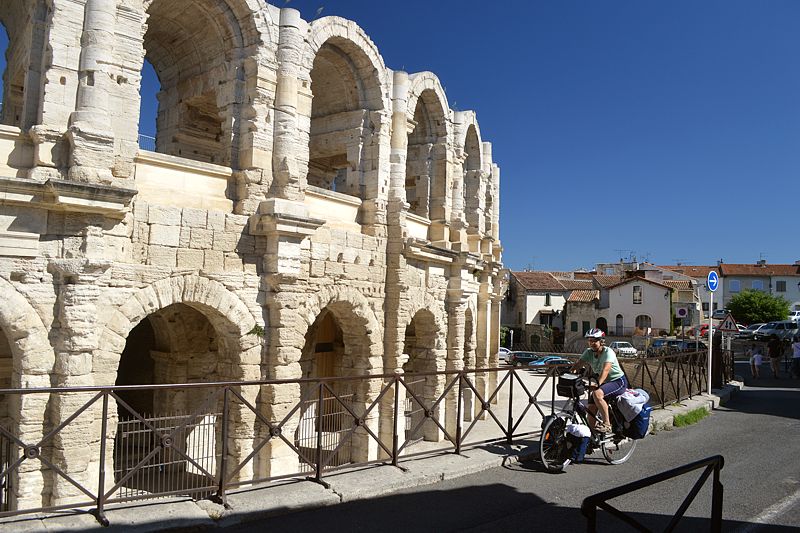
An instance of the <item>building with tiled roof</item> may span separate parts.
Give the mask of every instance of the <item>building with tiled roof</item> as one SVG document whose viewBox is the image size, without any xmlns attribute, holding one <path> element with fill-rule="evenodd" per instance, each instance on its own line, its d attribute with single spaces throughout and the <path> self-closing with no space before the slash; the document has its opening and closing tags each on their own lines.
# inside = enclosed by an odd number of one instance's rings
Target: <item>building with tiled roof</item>
<svg viewBox="0 0 800 533">
<path fill-rule="evenodd" d="M 723 301 L 725 305 L 737 294 L 745 290 L 759 290 L 773 295 L 782 297 L 788 301 L 792 310 L 800 310 L 800 264 L 769 264 L 762 260 L 753 264 L 737 264 L 721 263 L 718 268 L 724 295 Z"/>
</svg>

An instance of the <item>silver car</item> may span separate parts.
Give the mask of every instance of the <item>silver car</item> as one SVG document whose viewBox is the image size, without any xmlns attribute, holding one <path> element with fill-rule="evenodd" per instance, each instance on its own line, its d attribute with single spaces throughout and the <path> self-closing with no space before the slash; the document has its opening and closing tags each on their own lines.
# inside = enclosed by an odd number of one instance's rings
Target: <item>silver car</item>
<svg viewBox="0 0 800 533">
<path fill-rule="evenodd" d="M 624 341 L 613 341 L 609 347 L 621 356 L 635 357 L 638 353 L 637 349 L 628 342 Z"/>
</svg>

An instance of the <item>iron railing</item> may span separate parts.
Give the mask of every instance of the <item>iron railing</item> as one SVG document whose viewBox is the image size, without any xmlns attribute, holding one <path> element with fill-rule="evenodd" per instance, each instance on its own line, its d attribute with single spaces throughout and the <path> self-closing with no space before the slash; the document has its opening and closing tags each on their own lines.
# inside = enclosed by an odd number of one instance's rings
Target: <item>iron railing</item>
<svg viewBox="0 0 800 533">
<path fill-rule="evenodd" d="M 0 400 L 11 396 L 44 395 L 48 404 L 59 404 L 60 419 L 47 422 L 39 434 L 0 426 L 0 440 L 7 439 L 6 463 L 0 462 L 0 486 L 6 487 L 0 516 L 91 507 L 100 521 L 107 524 L 103 509 L 110 504 L 171 496 L 212 497 L 225 504 L 227 491 L 247 485 L 303 476 L 327 486 L 323 478 L 328 473 L 354 465 L 384 463 L 400 467 L 402 461 L 425 454 L 448 452 L 498 441 L 507 443 L 537 435 L 546 410 L 551 414 L 563 405 L 554 392 L 559 367 L 549 368 L 546 375 L 523 379 L 528 369 L 505 368 L 311 379 L 128 386 L 0 390 Z M 633 385 L 641 383 L 660 404 L 701 392 L 705 386 L 705 360 L 692 353 L 661 358 L 624 361 Z M 181 400 L 195 407 L 181 411 L 166 409 L 153 415 L 139 412 L 126 400 L 146 393 Z M 38 489 L 42 493 L 39 501 L 30 498 Z M 279 448 L 282 463 L 276 463 L 274 454 Z"/>
<path fill-rule="evenodd" d="M 652 531 L 631 515 L 620 510 L 611 505 L 608 501 L 700 469 L 704 469 L 700 476 L 671 519 L 664 531 L 673 531 L 707 480 L 713 472 L 712 491 L 712 504 L 709 530 L 713 533 L 720 533 L 722 528 L 723 486 L 720 480 L 720 472 L 724 465 L 724 460 L 722 456 L 717 455 L 658 474 L 587 497 L 582 503 L 581 510 L 587 520 L 587 531 L 591 533 L 597 531 L 597 510 L 601 509 L 636 529 L 640 531 Z"/>
</svg>

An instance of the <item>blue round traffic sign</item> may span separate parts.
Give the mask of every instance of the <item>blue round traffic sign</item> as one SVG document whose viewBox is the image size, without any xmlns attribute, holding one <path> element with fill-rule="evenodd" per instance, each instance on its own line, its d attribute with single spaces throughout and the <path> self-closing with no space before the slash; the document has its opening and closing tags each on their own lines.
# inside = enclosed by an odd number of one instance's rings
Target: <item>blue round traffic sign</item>
<svg viewBox="0 0 800 533">
<path fill-rule="evenodd" d="M 707 278 L 707 286 L 710 291 L 713 292 L 717 290 L 719 283 L 719 279 L 718 274 L 714 271 L 709 271 Z"/>
</svg>

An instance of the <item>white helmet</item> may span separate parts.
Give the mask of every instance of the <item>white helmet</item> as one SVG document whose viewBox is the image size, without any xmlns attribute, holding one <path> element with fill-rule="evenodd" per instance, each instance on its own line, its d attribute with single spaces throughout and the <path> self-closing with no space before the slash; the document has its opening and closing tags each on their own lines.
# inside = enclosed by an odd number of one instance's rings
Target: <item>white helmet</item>
<svg viewBox="0 0 800 533">
<path fill-rule="evenodd" d="M 605 336 L 605 332 L 600 329 L 596 328 L 592 328 L 586 332 L 585 337 L 586 338 L 603 339 Z"/>
</svg>

